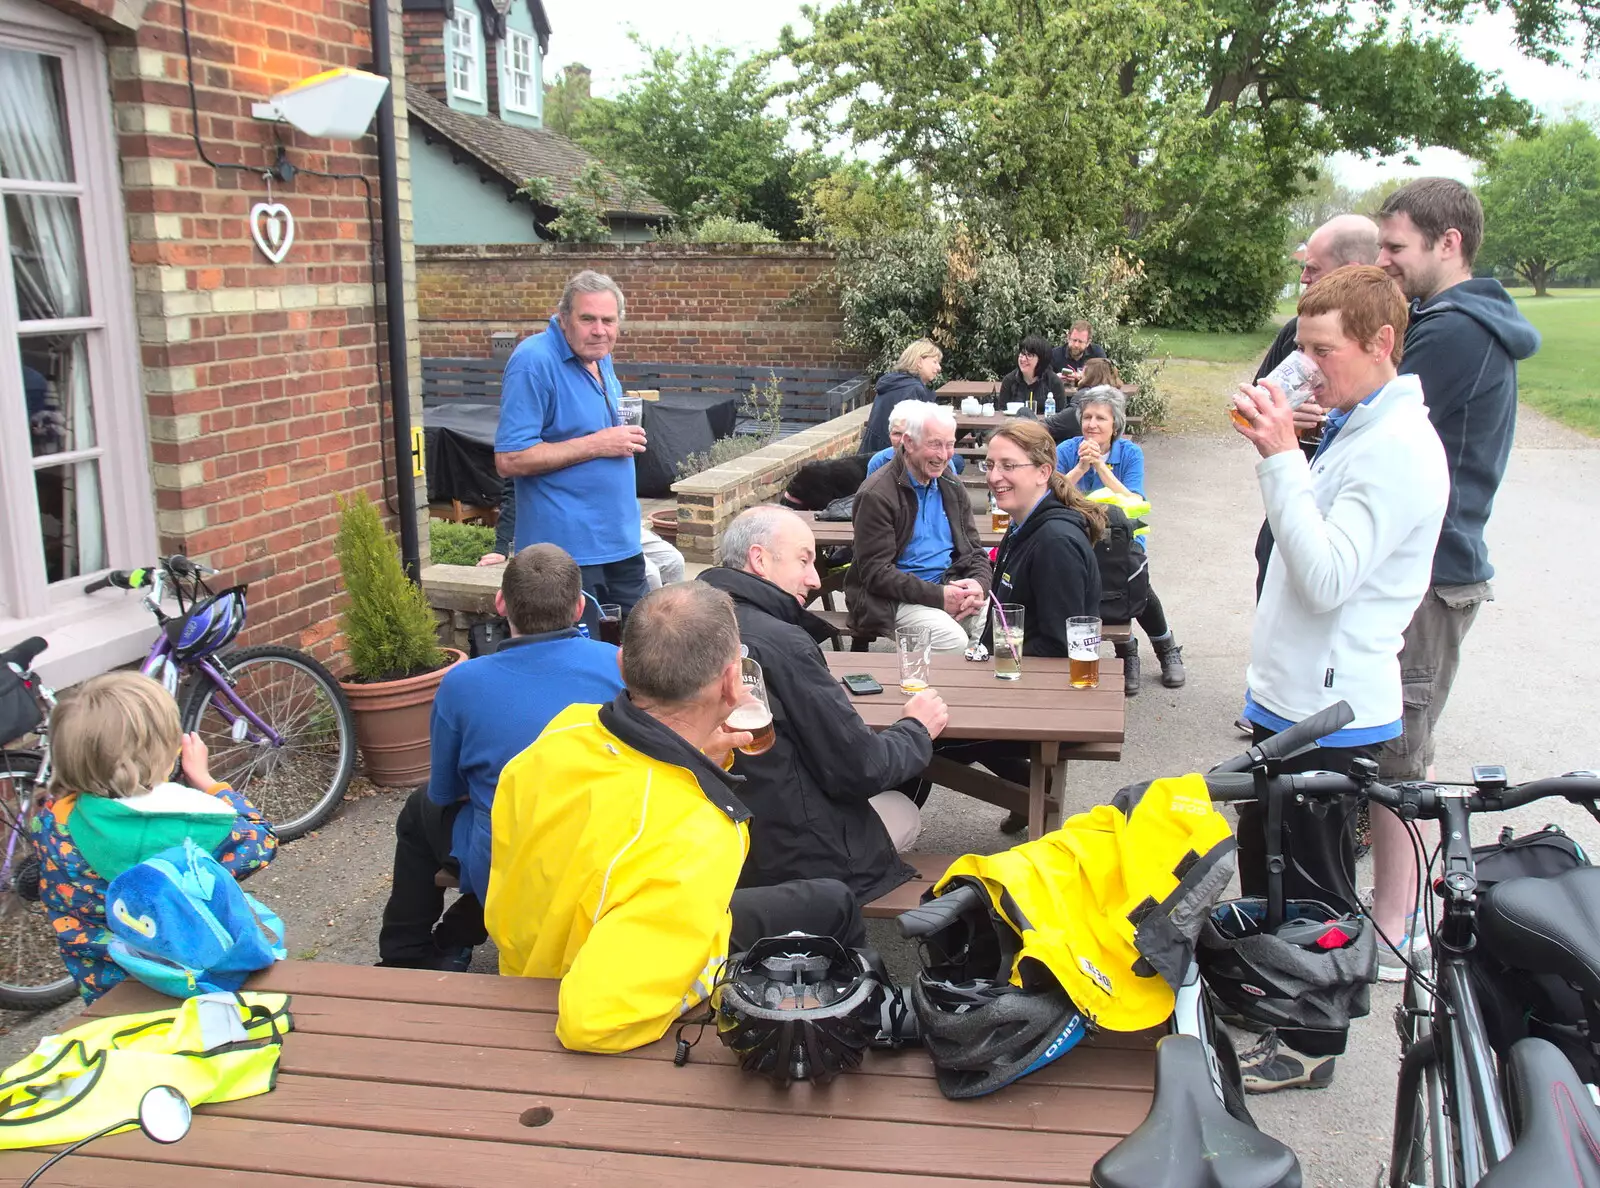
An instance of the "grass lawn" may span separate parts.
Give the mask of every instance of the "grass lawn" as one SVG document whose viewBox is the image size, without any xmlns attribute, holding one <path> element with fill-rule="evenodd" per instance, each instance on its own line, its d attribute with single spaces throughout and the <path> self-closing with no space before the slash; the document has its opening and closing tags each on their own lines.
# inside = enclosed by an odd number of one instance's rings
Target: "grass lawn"
<svg viewBox="0 0 1600 1188">
<path fill-rule="evenodd" d="M 1519 396 L 1522 401 L 1569 426 L 1593 436 L 1600 436 L 1600 344 L 1600 289 L 1556 289 L 1548 298 L 1534 298 L 1530 289 L 1512 289 L 1511 293 L 1523 313 L 1541 333 L 1543 341 L 1538 354 L 1519 365 Z"/>
</svg>

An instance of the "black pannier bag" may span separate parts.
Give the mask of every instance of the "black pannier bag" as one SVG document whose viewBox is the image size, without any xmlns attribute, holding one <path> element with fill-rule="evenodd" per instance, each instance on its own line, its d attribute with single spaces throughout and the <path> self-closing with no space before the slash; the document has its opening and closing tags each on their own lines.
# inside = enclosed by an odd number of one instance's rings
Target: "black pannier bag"
<svg viewBox="0 0 1600 1188">
<path fill-rule="evenodd" d="M 6 744 L 33 732 L 44 720 L 37 700 L 23 680 L 6 664 L 0 663 L 0 744 Z"/>
<path fill-rule="evenodd" d="M 1144 549 L 1133 543 L 1133 533 L 1144 522 L 1130 519 L 1121 508 L 1111 504 L 1103 504 L 1107 514 L 1106 534 L 1093 546 L 1100 572 L 1102 591 L 1100 617 L 1103 622 L 1117 624 L 1130 623 L 1145 609 L 1149 593 L 1148 559 Z"/>
</svg>

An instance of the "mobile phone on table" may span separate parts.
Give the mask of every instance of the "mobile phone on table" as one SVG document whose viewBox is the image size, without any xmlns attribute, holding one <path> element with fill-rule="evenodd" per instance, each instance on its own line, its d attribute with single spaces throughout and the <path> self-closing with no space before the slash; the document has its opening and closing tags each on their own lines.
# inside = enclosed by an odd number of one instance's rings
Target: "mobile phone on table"
<svg viewBox="0 0 1600 1188">
<path fill-rule="evenodd" d="M 849 674 L 842 677 L 842 682 L 849 692 L 856 695 L 862 695 L 881 694 L 884 690 L 880 682 L 868 674 Z"/>
</svg>

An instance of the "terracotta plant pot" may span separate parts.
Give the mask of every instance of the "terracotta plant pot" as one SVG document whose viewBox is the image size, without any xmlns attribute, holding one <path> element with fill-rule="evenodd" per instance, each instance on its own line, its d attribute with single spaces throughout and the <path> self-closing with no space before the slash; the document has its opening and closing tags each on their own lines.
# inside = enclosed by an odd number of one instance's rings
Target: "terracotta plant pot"
<svg viewBox="0 0 1600 1188">
<path fill-rule="evenodd" d="M 453 648 L 444 649 L 450 660 L 445 666 L 422 675 L 389 682 L 363 682 L 339 681 L 354 713 L 356 734 L 367 777 L 376 784 L 389 787 L 415 787 L 427 783 L 430 770 L 430 722 L 432 701 L 443 676 L 454 664 L 466 659 L 465 653 Z"/>
<path fill-rule="evenodd" d="M 650 514 L 649 521 L 651 529 L 665 541 L 671 543 L 676 541 L 678 533 L 678 514 L 676 509 L 663 509 Z"/>
</svg>

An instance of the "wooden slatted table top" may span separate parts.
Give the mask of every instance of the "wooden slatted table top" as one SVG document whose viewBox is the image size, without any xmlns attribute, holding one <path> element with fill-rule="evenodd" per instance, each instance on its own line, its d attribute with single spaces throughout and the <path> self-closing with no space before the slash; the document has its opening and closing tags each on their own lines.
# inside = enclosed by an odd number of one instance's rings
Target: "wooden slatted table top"
<svg viewBox="0 0 1600 1188">
<path fill-rule="evenodd" d="M 1070 685 L 1067 659 L 1022 657 L 1022 678 L 1011 682 L 995 678 L 992 662 L 972 662 L 959 655 L 933 656 L 930 685 L 939 691 L 950 709 L 950 718 L 942 738 L 1079 743 L 1122 743 L 1126 723 L 1121 660 L 1102 658 L 1097 689 L 1074 689 Z M 899 657 L 894 652 L 823 653 L 832 674 L 868 673 L 884 685 L 884 693 L 850 698 L 867 725 L 880 730 L 899 720 L 906 697 L 899 690 Z"/>
<path fill-rule="evenodd" d="M 851 521 L 816 521 L 814 512 L 800 511 L 799 515 L 805 518 L 811 526 L 818 546 L 822 547 L 853 544 L 853 525 Z M 992 521 L 986 511 L 975 518 L 981 543 L 986 549 L 999 545 L 1003 532 L 992 531 Z"/>
<path fill-rule="evenodd" d="M 287 961 L 254 978 L 249 988 L 290 992 L 295 1030 L 286 1038 L 277 1088 L 263 1096 L 198 1109 L 191 1134 L 172 1146 L 159 1146 L 136 1132 L 99 1140 L 54 1168 L 45 1182 L 87 1188 L 292 1188 L 391 1185 L 425 1188 L 501 1185 L 760 1185 L 764 1188 L 952 1188 L 959 1184 L 1088 1184 L 1092 1162 L 1144 1119 L 1152 1092 L 1155 1033 L 1100 1033 L 1047 1068 L 991 1096 L 959 1102 L 941 1096 L 923 1051 L 869 1052 L 861 1069 L 824 1086 L 801 1084 L 783 1090 L 740 1070 L 709 1027 L 683 1069 L 672 1066 L 673 1036 L 629 1054 L 601 1056 L 565 1052 L 553 1035 L 558 983 L 552 981 Z M 93 1014 L 136 1012 L 171 1004 L 145 987 L 124 983 L 93 1008 Z M 44 1160 L 42 1151 L 0 1153 L 0 1182 L 17 1183 Z"/>
</svg>

